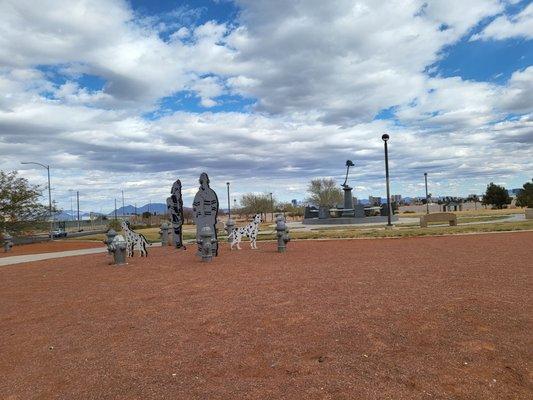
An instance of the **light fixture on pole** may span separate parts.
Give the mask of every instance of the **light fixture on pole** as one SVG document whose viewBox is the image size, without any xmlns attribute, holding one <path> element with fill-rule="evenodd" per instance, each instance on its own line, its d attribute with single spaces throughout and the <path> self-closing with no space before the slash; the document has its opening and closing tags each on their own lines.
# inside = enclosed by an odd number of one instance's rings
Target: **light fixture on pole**
<svg viewBox="0 0 533 400">
<path fill-rule="evenodd" d="M 386 177 L 386 181 L 387 203 L 387 227 L 392 227 L 391 220 L 391 216 L 392 212 L 390 198 L 390 186 L 389 177 L 388 154 L 388 147 L 387 143 L 389 139 L 389 135 L 387 134 L 383 134 L 382 139 L 384 142 L 385 163 Z"/>
<path fill-rule="evenodd" d="M 269 193 L 270 197 L 271 213 L 271 218 L 273 222 L 274 220 L 274 210 L 273 193 L 271 192 Z"/>
<path fill-rule="evenodd" d="M 37 162 L 22 162 L 20 163 L 25 165 L 32 164 L 38 165 L 46 169 L 47 169 L 48 183 L 49 206 L 50 228 L 50 239 L 53 240 L 53 225 L 54 223 L 52 209 L 51 188 L 50 171 L 50 167 L 49 165 L 45 165 Z"/>
<path fill-rule="evenodd" d="M 427 172 L 424 173 L 425 183 L 425 187 L 426 205 L 426 213 L 429 214 L 429 202 L 428 189 Z"/>
<path fill-rule="evenodd" d="M 228 213 L 228 219 L 226 223 L 226 229 L 228 237 L 228 242 L 230 242 L 230 236 L 233 231 L 235 224 L 235 222 L 231 219 L 230 194 L 230 182 L 226 182 L 227 188 L 227 193 Z"/>
<path fill-rule="evenodd" d="M 231 215 L 230 198 L 230 182 L 226 182 L 227 188 L 227 194 L 228 212 L 228 219 L 231 219 Z"/>
</svg>

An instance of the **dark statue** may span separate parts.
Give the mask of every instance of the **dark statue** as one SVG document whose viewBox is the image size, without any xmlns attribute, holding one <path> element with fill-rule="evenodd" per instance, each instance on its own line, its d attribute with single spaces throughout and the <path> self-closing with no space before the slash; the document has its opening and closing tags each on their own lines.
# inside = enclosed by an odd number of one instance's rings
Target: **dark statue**
<svg viewBox="0 0 533 400">
<path fill-rule="evenodd" d="M 173 234 L 173 240 L 175 248 L 183 248 L 183 250 L 187 250 L 183 243 L 182 232 L 182 228 L 184 220 L 183 215 L 183 202 L 181 189 L 182 189 L 181 181 L 178 179 L 173 183 L 171 190 L 171 196 L 167 198 L 167 208 L 171 217 L 172 222 Z"/>
<path fill-rule="evenodd" d="M 210 188 L 209 183 L 210 183 L 208 175 L 205 172 L 201 174 L 199 179 L 200 187 L 193 201 L 193 218 L 197 228 L 196 236 L 199 253 L 202 253 L 201 243 L 202 241 L 201 232 L 203 227 L 207 226 L 211 228 L 213 252 L 216 257 L 218 254 L 218 248 L 217 231 L 216 227 L 219 205 L 218 198 L 215 192 Z"/>
</svg>

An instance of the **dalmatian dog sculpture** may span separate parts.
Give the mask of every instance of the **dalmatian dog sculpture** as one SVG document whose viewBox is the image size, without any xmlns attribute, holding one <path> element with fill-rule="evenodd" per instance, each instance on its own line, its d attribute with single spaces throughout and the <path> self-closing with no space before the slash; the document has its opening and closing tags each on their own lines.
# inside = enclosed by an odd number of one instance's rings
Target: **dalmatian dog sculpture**
<svg viewBox="0 0 533 400">
<path fill-rule="evenodd" d="M 135 232 L 131 229 L 128 221 L 122 221 L 121 226 L 124 233 L 125 238 L 127 245 L 127 257 L 133 257 L 135 249 L 139 250 L 139 254 L 142 258 L 144 256 L 147 257 L 148 255 L 147 246 L 151 245 L 147 240 L 145 236 L 141 234 Z"/>
<path fill-rule="evenodd" d="M 244 236 L 249 237 L 250 239 L 250 244 L 252 249 L 257 249 L 256 241 L 260 224 L 262 222 L 260 214 L 256 214 L 251 221 L 247 226 L 238 228 L 234 228 L 230 235 L 231 243 L 230 249 L 233 250 L 233 246 L 237 244 L 237 249 L 239 250 L 241 249 L 240 244 Z"/>
</svg>

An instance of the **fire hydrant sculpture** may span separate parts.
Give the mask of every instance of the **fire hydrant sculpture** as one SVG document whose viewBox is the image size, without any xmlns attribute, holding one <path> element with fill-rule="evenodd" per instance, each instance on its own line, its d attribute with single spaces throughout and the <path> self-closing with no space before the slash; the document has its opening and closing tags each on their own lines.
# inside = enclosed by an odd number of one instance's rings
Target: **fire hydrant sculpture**
<svg viewBox="0 0 533 400">
<path fill-rule="evenodd" d="M 126 241 L 122 235 L 116 235 L 116 232 L 114 238 L 108 244 L 108 253 L 113 255 L 113 264 L 117 265 L 121 265 L 126 263 L 126 249 L 127 245 Z"/>
<path fill-rule="evenodd" d="M 170 226 L 168 223 L 164 222 L 165 223 L 162 223 L 159 233 L 161 237 L 161 242 L 162 246 L 165 246 L 170 245 L 169 238 L 169 234 Z"/>
<path fill-rule="evenodd" d="M 227 241 L 230 242 L 232 241 L 232 238 L 230 238 L 231 233 L 232 233 L 235 226 L 235 222 L 230 218 L 226 221 L 225 227 L 228 236 Z"/>
<path fill-rule="evenodd" d="M 285 218 L 281 213 L 276 216 L 276 232 L 278 243 L 278 252 L 285 252 L 287 244 L 290 240 L 289 233 L 286 223 Z"/>
<path fill-rule="evenodd" d="M 10 252 L 13 246 L 13 237 L 6 232 L 4 232 L 2 236 L 3 236 L 3 242 L 4 252 Z"/>
<path fill-rule="evenodd" d="M 211 226 L 204 226 L 200 232 L 200 239 L 198 242 L 200 249 L 200 254 L 199 254 L 204 262 L 208 262 L 212 261 L 213 253 L 215 249 L 215 245 L 217 241 L 213 236 Z"/>
<path fill-rule="evenodd" d="M 117 234 L 115 230 L 111 228 L 108 231 L 106 234 L 106 239 L 102 242 L 107 245 L 108 253 L 110 255 L 112 255 L 112 253 L 110 249 L 110 246 Z"/>
</svg>

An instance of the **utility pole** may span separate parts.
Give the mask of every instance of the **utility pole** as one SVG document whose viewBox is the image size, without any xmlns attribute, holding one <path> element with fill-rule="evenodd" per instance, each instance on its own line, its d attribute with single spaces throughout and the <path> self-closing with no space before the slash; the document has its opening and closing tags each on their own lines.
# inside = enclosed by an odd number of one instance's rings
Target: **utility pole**
<svg viewBox="0 0 533 400">
<path fill-rule="evenodd" d="M 116 197 L 114 200 L 114 219 L 117 220 L 117 208 Z"/>
<path fill-rule="evenodd" d="M 78 233 L 80 230 L 80 215 L 79 198 L 79 191 L 77 191 L 77 217 L 78 229 Z"/>
<path fill-rule="evenodd" d="M 122 216 L 124 216 L 125 208 L 124 210 L 125 205 L 124 200 L 124 192 L 122 189 L 121 193 L 122 191 Z"/>
<path fill-rule="evenodd" d="M 425 181 L 425 185 L 426 203 L 426 213 L 429 214 L 429 200 L 428 191 L 427 172 L 424 173 Z"/>
</svg>

